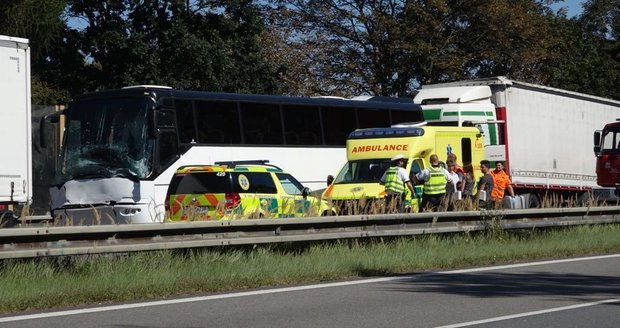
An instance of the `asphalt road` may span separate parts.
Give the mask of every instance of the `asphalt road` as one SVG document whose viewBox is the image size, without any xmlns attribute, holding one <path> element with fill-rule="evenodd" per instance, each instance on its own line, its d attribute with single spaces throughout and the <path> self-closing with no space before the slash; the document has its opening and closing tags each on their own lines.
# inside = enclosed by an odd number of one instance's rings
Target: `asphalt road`
<svg viewBox="0 0 620 328">
<path fill-rule="evenodd" d="M 150 327 L 440 327 L 620 327 L 620 254 L 605 256 L 441 272 L 427 272 L 398 277 L 387 277 L 283 288 L 254 290 L 228 294 L 212 294 L 190 298 L 77 309 L 61 312 L 34 313 L 0 317 L 0 326 L 4 328 L 19 327 L 118 327 L 127 328 Z"/>
</svg>

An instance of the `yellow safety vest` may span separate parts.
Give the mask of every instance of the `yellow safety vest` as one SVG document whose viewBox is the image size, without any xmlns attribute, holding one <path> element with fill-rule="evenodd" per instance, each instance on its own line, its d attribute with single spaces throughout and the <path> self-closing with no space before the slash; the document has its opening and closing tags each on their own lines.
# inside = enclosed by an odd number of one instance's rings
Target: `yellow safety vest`
<svg viewBox="0 0 620 328">
<path fill-rule="evenodd" d="M 442 194 L 446 192 L 447 179 L 444 173 L 444 169 L 440 167 L 434 168 L 436 167 L 429 167 L 429 178 L 425 181 L 424 186 L 424 194 L 429 195 L 435 195 Z"/>
<path fill-rule="evenodd" d="M 399 179 L 397 174 L 399 167 L 394 166 L 389 168 L 386 172 L 384 181 L 385 189 L 390 192 L 400 194 L 404 193 L 405 189 L 404 182 L 400 179 Z"/>
</svg>

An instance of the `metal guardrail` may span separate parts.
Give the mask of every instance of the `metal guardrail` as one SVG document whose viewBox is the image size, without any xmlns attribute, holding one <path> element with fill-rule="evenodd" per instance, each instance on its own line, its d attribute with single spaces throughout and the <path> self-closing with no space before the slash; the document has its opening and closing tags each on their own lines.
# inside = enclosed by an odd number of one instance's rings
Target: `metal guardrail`
<svg viewBox="0 0 620 328">
<path fill-rule="evenodd" d="M 620 206 L 607 207 L 472 211 L 466 212 L 449 212 L 321 217 L 285 219 L 267 219 L 122 225 L 6 228 L 0 230 L 0 259 L 127 252 L 224 246 L 359 238 L 404 236 L 425 234 L 476 231 L 487 229 L 492 218 L 500 218 L 499 223 L 505 229 L 520 229 L 613 223 L 620 223 Z"/>
</svg>

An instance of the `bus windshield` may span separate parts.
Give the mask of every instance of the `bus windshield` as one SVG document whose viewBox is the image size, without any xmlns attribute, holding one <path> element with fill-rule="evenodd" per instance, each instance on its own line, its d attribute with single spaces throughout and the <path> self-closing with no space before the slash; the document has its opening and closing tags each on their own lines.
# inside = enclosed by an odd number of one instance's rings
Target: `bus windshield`
<svg viewBox="0 0 620 328">
<path fill-rule="evenodd" d="M 59 166 L 56 176 L 56 183 L 61 184 L 72 179 L 123 177 L 136 181 L 148 177 L 152 171 L 154 142 L 148 138 L 148 127 L 147 116 L 148 110 L 154 106 L 151 99 L 144 97 L 126 97 L 88 100 L 72 103 L 65 112 L 66 118 L 63 149 L 61 154 Z"/>
</svg>

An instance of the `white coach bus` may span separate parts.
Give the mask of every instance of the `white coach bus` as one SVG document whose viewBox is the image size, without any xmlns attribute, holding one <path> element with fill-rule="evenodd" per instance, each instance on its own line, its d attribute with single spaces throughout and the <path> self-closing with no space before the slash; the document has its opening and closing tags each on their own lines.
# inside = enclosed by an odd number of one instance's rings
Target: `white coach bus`
<svg viewBox="0 0 620 328">
<path fill-rule="evenodd" d="M 162 222 L 165 214 L 164 203 L 170 180 L 177 168 L 184 165 L 205 165 L 220 161 L 251 160 L 268 160 L 298 178 L 302 184 L 313 189 L 324 188 L 326 176 L 337 172 L 346 159 L 345 145 L 347 135 L 357 128 L 384 127 L 403 122 L 422 121 L 421 107 L 408 100 L 389 98 L 358 100 L 233 94 L 174 90 L 168 87 L 152 86 L 138 86 L 114 90 L 95 92 L 76 97 L 60 115 L 44 118 L 53 122 L 64 122 L 64 133 L 55 180 L 50 189 L 52 216 L 60 220 L 69 219 L 74 223 L 137 223 Z"/>
</svg>

